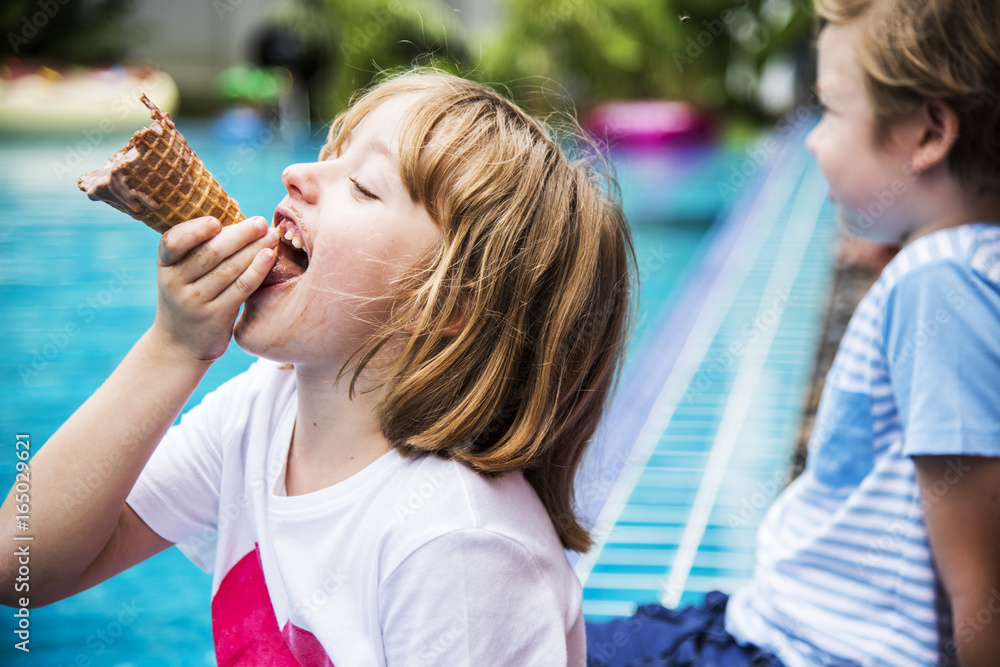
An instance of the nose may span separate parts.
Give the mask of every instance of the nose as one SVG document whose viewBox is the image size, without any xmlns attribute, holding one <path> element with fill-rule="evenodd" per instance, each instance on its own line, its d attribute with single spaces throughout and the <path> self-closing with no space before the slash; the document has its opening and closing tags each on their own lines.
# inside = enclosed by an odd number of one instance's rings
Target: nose
<svg viewBox="0 0 1000 667">
<path fill-rule="evenodd" d="M 816 142 L 817 144 L 820 129 L 820 125 L 816 125 L 808 134 L 805 140 L 805 147 L 814 155 L 816 155 Z"/>
<path fill-rule="evenodd" d="M 310 204 L 317 203 L 319 189 L 314 171 L 309 164 L 298 163 L 289 166 L 283 171 L 282 178 L 283 184 L 292 197 Z"/>
</svg>

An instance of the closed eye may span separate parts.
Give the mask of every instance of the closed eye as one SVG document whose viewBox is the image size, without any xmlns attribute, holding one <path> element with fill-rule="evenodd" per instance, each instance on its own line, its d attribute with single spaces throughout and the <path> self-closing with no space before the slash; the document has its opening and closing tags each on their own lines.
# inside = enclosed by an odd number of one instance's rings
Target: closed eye
<svg viewBox="0 0 1000 667">
<path fill-rule="evenodd" d="M 380 198 L 372 192 L 359 183 L 356 179 L 350 178 L 356 190 L 363 196 L 368 199 L 377 200 Z"/>
</svg>

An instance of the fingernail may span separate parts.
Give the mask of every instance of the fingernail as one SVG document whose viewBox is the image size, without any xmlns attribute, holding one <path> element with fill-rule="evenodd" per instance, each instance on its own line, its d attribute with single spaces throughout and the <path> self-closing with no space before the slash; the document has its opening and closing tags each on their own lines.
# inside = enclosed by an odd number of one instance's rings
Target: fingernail
<svg viewBox="0 0 1000 667">
<path fill-rule="evenodd" d="M 259 232 L 264 233 L 268 229 L 268 225 L 266 219 L 261 216 L 254 216 L 252 219 L 255 227 Z"/>
</svg>

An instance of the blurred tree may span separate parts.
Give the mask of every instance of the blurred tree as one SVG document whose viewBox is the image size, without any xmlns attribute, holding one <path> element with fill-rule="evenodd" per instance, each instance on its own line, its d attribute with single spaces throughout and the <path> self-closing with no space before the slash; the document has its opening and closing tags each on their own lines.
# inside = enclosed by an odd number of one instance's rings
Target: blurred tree
<svg viewBox="0 0 1000 667">
<path fill-rule="evenodd" d="M 92 64 L 119 61 L 125 54 L 134 34 L 126 20 L 134 0 L 5 0 L 0 7 L 0 33 L 4 36 L 0 55 L 22 58 L 35 58 L 79 64 Z"/>
<path fill-rule="evenodd" d="M 462 72 L 466 66 L 467 54 L 460 25 L 449 7 L 439 0 L 300 0 L 283 8 L 276 19 L 300 31 L 307 42 L 327 54 L 328 62 L 324 70 L 327 91 L 320 99 L 311 101 L 311 108 L 321 119 L 331 119 L 347 105 L 355 91 L 370 84 L 379 72 L 415 64 L 430 65 L 451 71 Z"/>
<path fill-rule="evenodd" d="M 600 0 L 506 0 L 504 25 L 495 42 L 483 50 L 488 58 L 483 67 L 501 80 L 530 82 L 520 97 L 537 111 L 559 105 L 562 94 L 581 103 L 606 99 L 651 98 L 687 99 L 706 106 L 758 114 L 762 107 L 758 92 L 762 73 L 772 59 L 790 54 L 807 39 L 812 23 L 811 3 L 807 0 L 618 0 L 612 4 Z M 544 91 L 538 91 L 538 76 L 551 80 Z"/>
<path fill-rule="evenodd" d="M 313 110 L 328 119 L 346 105 L 354 91 L 369 84 L 379 71 L 412 64 L 431 64 L 501 87 L 532 110 L 543 114 L 612 99 L 682 99 L 761 120 L 776 110 L 763 99 L 760 86 L 769 67 L 801 60 L 799 52 L 808 39 L 813 21 L 811 0 L 583 0 L 502 0 L 502 20 L 472 46 L 456 12 L 441 0 L 291 0 L 281 19 L 330 55 L 325 94 Z"/>
</svg>

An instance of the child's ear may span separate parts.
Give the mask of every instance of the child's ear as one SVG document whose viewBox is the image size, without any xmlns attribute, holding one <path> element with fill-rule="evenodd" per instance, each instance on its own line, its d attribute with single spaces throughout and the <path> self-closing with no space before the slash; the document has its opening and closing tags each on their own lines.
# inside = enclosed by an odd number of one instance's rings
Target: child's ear
<svg viewBox="0 0 1000 667">
<path fill-rule="evenodd" d="M 443 334 L 449 337 L 457 336 L 465 327 L 470 316 L 470 301 L 472 297 L 471 289 L 475 284 L 469 282 L 462 290 L 459 297 L 459 302 L 456 310 L 452 315 L 444 329 Z M 411 319 L 403 329 L 409 333 L 414 333 L 417 329 L 418 324 L 416 319 Z"/>
<path fill-rule="evenodd" d="M 947 101 L 933 100 L 922 103 L 918 111 L 918 122 L 920 126 L 920 136 L 911 159 L 913 170 L 917 172 L 923 172 L 943 162 L 956 142 L 959 130 L 959 120 L 953 107 Z"/>
<path fill-rule="evenodd" d="M 451 337 L 457 336 L 467 325 L 471 312 L 471 308 L 472 290 L 475 284 L 470 282 L 465 284 L 459 294 L 459 301 L 455 312 L 450 319 L 444 330 L 444 335 Z"/>
<path fill-rule="evenodd" d="M 458 311 L 455 313 L 446 326 L 444 331 L 444 335 L 452 338 L 458 335 L 465 327 L 467 323 L 469 310 L 467 298 L 463 298 L 460 303 Z"/>
</svg>

